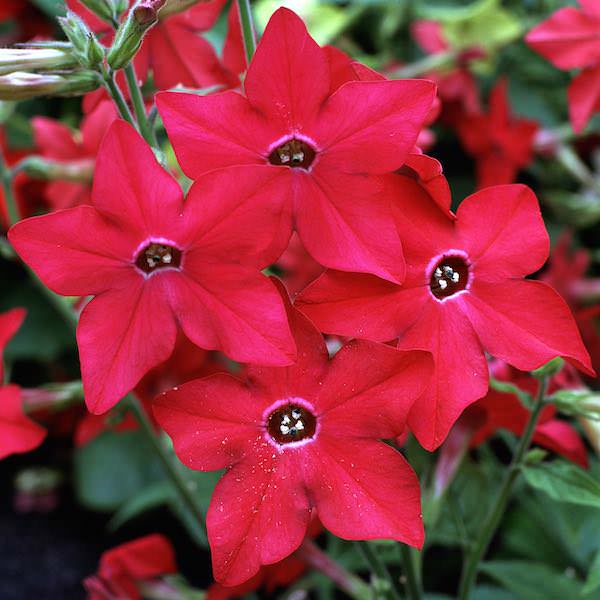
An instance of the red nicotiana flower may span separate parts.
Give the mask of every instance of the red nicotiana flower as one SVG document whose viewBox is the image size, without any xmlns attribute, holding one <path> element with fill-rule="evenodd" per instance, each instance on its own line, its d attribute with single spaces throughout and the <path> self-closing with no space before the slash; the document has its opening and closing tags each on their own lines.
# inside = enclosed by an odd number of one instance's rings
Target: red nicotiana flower
<svg viewBox="0 0 600 600">
<path fill-rule="evenodd" d="M 200 2 L 180 13 L 169 13 L 163 9 L 159 13 L 159 22 L 147 32 L 140 49 L 133 62 L 137 76 L 142 82 L 146 80 L 149 72 L 153 72 L 153 81 L 157 88 L 162 90 L 181 85 L 191 88 L 203 88 L 218 85 L 235 85 L 237 82 L 220 62 L 211 44 L 199 34 L 212 28 L 227 0 L 209 0 Z M 82 17 L 91 29 L 102 36 L 102 41 L 107 44 L 112 41 L 113 31 L 109 24 L 100 19 L 76 0 L 66 0 L 67 7 Z"/>
<path fill-rule="evenodd" d="M 455 221 L 445 216 L 415 181 L 412 190 L 406 182 L 396 190 L 396 222 L 401 233 L 407 264 L 407 277 L 402 287 L 369 275 L 327 272 L 299 296 L 298 306 L 325 332 L 383 341 L 399 338 L 399 348 L 421 348 L 432 352 L 436 367 L 428 392 L 416 401 L 407 423 L 426 449 L 434 449 L 443 441 L 452 425 L 467 405 L 484 396 L 488 388 L 488 369 L 484 350 L 522 370 L 533 370 L 558 355 L 591 373 L 590 361 L 567 305 L 553 289 L 542 282 L 523 280 L 524 276 L 539 269 L 548 256 L 548 238 L 534 193 L 523 185 L 496 186 L 474 194 L 462 202 Z"/>
<path fill-rule="evenodd" d="M 402 425 L 415 399 L 422 393 L 431 371 L 431 358 L 424 352 L 402 352 L 388 346 L 357 340 L 343 347 L 330 362 L 324 340 L 309 321 L 289 306 L 289 317 L 298 349 L 298 363 L 286 368 L 248 367 L 246 382 L 224 374 L 187 383 L 156 398 L 153 407 L 158 422 L 172 438 L 177 455 L 188 467 L 198 470 L 228 469 L 216 487 L 206 518 L 215 579 L 226 585 L 237 585 L 256 575 L 261 565 L 276 563 L 296 550 L 304 538 L 312 515 L 316 514 L 324 527 L 343 539 L 393 538 L 420 548 L 423 538 L 418 479 L 399 452 L 378 440 L 391 438 Z"/>
<path fill-rule="evenodd" d="M 575 132 L 581 132 L 594 112 L 600 111 L 600 4 L 595 0 L 579 0 L 581 10 L 570 6 L 558 10 L 545 21 L 533 28 L 527 35 L 525 39 L 529 46 L 558 68 L 563 70 L 582 69 L 570 84 L 568 92 L 570 119 Z"/>
<path fill-rule="evenodd" d="M 109 101 L 101 101 L 93 111 L 84 117 L 81 124 L 81 131 L 76 133 L 61 122 L 45 117 L 34 117 L 32 123 L 35 143 L 43 157 L 62 163 L 72 168 L 72 177 L 78 179 L 89 177 L 90 183 L 60 180 L 49 182 L 45 189 L 45 194 L 52 209 L 68 208 L 82 204 L 91 204 L 91 182 L 95 159 L 102 140 L 111 123 L 118 117 L 113 103 Z"/>
<path fill-rule="evenodd" d="M 294 226 L 307 250 L 319 263 L 339 269 L 374 273 L 391 281 L 400 281 L 405 274 L 400 241 L 390 221 L 390 200 L 378 175 L 400 168 L 414 144 L 434 98 L 435 88 L 431 82 L 418 80 L 392 81 L 350 81 L 331 93 L 331 66 L 327 53 L 309 36 L 303 23 L 293 12 L 282 8 L 273 15 L 258 46 L 244 82 L 245 97 L 233 90 L 205 97 L 178 93 L 162 93 L 157 96 L 157 103 L 181 166 L 188 176 L 195 178 L 214 168 L 245 164 L 252 166 L 249 172 L 257 175 L 267 170 L 277 178 L 287 218 L 281 222 L 282 252 Z M 256 203 L 270 202 L 268 194 L 256 198 Z"/>
<path fill-rule="evenodd" d="M 87 578 L 84 583 L 89 594 L 87 600 L 103 600 L 114 597 L 130 600 L 142 600 L 138 585 L 139 583 L 153 579 L 160 576 L 177 572 L 173 547 L 165 537 L 159 534 L 151 534 L 116 547 L 104 553 L 101 558 L 97 575 Z"/>
<path fill-rule="evenodd" d="M 82 311 L 77 334 L 87 406 L 96 415 L 109 409 L 139 382 L 143 375 L 169 357 L 174 347 L 178 325 L 192 342 L 206 349 L 219 349 L 236 361 L 276 365 L 289 364 L 296 354 L 281 298 L 271 282 L 258 271 L 275 260 L 271 248 L 281 217 L 281 195 L 273 172 L 264 170 L 247 178 L 248 167 L 240 167 L 233 172 L 215 171 L 196 181 L 185 201 L 178 183 L 157 163 L 152 152 L 131 126 L 117 120 L 106 135 L 97 159 L 93 191 L 93 206 L 81 206 L 22 221 L 13 227 L 8 236 L 17 252 L 51 290 L 63 295 L 96 296 Z M 271 206 L 254 202 L 256 195 L 266 193 L 271 200 Z M 239 181 L 249 182 L 240 188 Z"/>
<path fill-rule="evenodd" d="M 535 136 L 538 130 L 538 124 L 534 121 L 517 118 L 511 115 L 507 94 L 507 80 L 501 80 L 493 89 L 490 96 L 488 113 L 477 113 L 464 116 L 456 122 L 457 132 L 465 149 L 476 159 L 477 185 L 479 189 L 494 185 L 513 183 L 519 170 L 529 164 L 533 157 L 533 145 Z"/>
<path fill-rule="evenodd" d="M 1 387 L 4 381 L 3 356 L 4 347 L 20 327 L 25 317 L 25 309 L 17 308 L 4 313 L 0 314 L 0 460 L 11 454 L 28 452 L 39 446 L 45 437 L 46 433 L 44 429 L 25 415 L 23 411 L 20 388 L 15 385 L 8 385 Z"/>
</svg>

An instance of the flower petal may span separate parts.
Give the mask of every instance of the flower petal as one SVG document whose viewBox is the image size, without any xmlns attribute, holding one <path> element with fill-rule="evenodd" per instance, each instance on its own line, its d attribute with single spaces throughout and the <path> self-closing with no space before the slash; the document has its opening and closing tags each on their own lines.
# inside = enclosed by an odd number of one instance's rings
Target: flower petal
<svg viewBox="0 0 600 600">
<path fill-rule="evenodd" d="M 525 371 L 536 369 L 557 356 L 561 356 L 589 375 L 593 375 L 590 359 L 569 309 L 563 299 L 547 284 L 536 281 L 507 280 L 496 283 L 474 280 L 469 293 L 462 296 L 466 307 L 465 313 L 472 323 L 484 347 L 490 354 L 507 362 L 518 369 Z"/>
<path fill-rule="evenodd" d="M 247 73 L 244 84 L 246 94 L 251 104 L 288 133 L 306 130 L 310 131 L 310 126 L 328 93 L 330 83 L 329 66 L 324 53 L 315 41 L 310 37 L 302 20 L 293 12 L 285 8 L 280 8 L 271 17 L 258 46 Z"/>
<path fill-rule="evenodd" d="M 21 221 L 12 227 L 8 235 L 10 242 L 22 259 L 50 289 L 61 295 L 83 295 L 96 294 L 113 287 L 122 287 L 124 281 L 131 275 L 133 268 L 131 264 L 137 243 L 135 238 L 120 230 L 118 226 L 102 216 L 93 207 L 81 206 Z"/>
<path fill-rule="evenodd" d="M 93 190 L 93 202 L 98 211 L 126 227 L 147 235 L 157 235 L 170 236 L 176 239 L 178 228 L 178 219 L 183 210 L 183 194 L 177 181 L 159 165 L 152 150 L 130 124 L 118 119 L 112 124 L 101 145 L 96 163 Z"/>
<path fill-rule="evenodd" d="M 81 147 L 75 143 L 73 131 L 66 125 L 59 121 L 45 117 L 33 117 L 32 122 L 33 134 L 36 147 L 40 149 L 43 156 L 60 160 L 71 160 L 80 158 L 82 151 Z"/>
<path fill-rule="evenodd" d="M 0 460 L 11 454 L 28 452 L 39 446 L 47 435 L 45 429 L 27 417 L 23 412 L 20 391 L 17 385 L 8 385 L 0 388 Z"/>
<path fill-rule="evenodd" d="M 392 539 L 421 548 L 424 536 L 421 512 L 419 483 L 417 477 L 400 453 L 383 443 L 369 440 L 321 436 L 316 442 L 303 447 L 306 483 L 316 506 L 318 516 L 324 526 L 336 536 L 349 540 Z"/>
<path fill-rule="evenodd" d="M 435 97 L 435 84 L 426 80 L 410 80 L 388 81 L 351 81 L 343 85 L 331 96 L 323 107 L 315 131 L 315 136 L 322 151 L 322 159 L 330 167 L 349 173 L 384 174 L 400 167 L 415 144 Z"/>
<path fill-rule="evenodd" d="M 149 370 L 168 358 L 174 347 L 176 335 L 176 322 L 169 306 L 164 274 L 160 273 L 145 280 L 140 276 L 132 277 L 127 286 L 111 290 L 99 295 L 87 304 L 81 315 L 77 331 L 77 338 L 80 354 L 83 386 L 87 407 L 93 414 L 102 414 L 111 408 L 132 389 Z"/>
<path fill-rule="evenodd" d="M 288 245 L 292 230 L 291 177 L 287 170 L 264 166 L 244 165 L 213 171 L 204 175 L 194 183 L 187 196 L 185 204 L 185 219 L 188 230 L 186 235 L 193 246 L 212 258 L 228 263 L 237 261 L 263 268 L 276 261 Z"/>
<path fill-rule="evenodd" d="M 461 204 L 457 212 L 456 230 L 473 266 L 473 276 L 480 280 L 496 281 L 511 277 L 522 277 L 535 271 L 543 265 L 549 254 L 549 238 L 541 214 L 538 201 L 533 192 L 526 186 L 516 184 L 488 188 L 469 196 Z"/>
<path fill-rule="evenodd" d="M 208 539 L 211 547 L 214 578 L 225 585 L 238 585 L 257 573 L 261 565 L 275 563 L 290 555 L 301 543 L 306 533 L 311 513 L 308 498 L 300 475 L 301 470 L 295 453 L 287 451 L 275 456 L 273 447 L 265 440 L 262 447 L 252 456 L 234 466 L 220 481 L 215 488 L 207 516 Z"/>
<path fill-rule="evenodd" d="M 234 360 L 265 365 L 280 366 L 288 365 L 294 361 L 296 355 L 294 342 L 287 322 L 285 310 L 281 297 L 271 282 L 254 269 L 241 265 L 208 263 L 201 255 L 197 257 L 191 252 L 186 255 L 185 269 L 172 287 L 172 306 L 187 337 L 198 346 L 207 349 L 218 349 Z"/>
<path fill-rule="evenodd" d="M 341 348 L 331 361 L 321 392 L 315 402 L 318 411 L 321 415 L 322 434 L 391 439 L 405 428 L 407 417 L 414 402 L 425 390 L 433 372 L 433 362 L 430 353 L 419 351 L 401 351 L 387 345 L 361 340 L 354 340 Z"/>
<path fill-rule="evenodd" d="M 264 407 L 259 396 L 253 396 L 242 382 L 229 374 L 217 374 L 189 382 L 158 395 L 152 404 L 154 414 L 159 424 L 169 435 L 173 441 L 175 452 L 182 462 L 191 469 L 205 471 L 226 468 L 237 462 L 249 452 L 258 438 L 262 439 L 263 435 L 260 425 Z"/>
<path fill-rule="evenodd" d="M 453 424 L 467 406 L 485 395 L 488 388 L 488 368 L 481 344 L 467 317 L 463 314 L 461 304 L 451 299 L 443 302 L 431 301 L 416 323 L 401 336 L 398 348 L 405 349 L 421 348 L 432 352 L 435 365 L 434 372 L 427 391 L 417 399 L 412 408 L 409 418 L 409 426 L 421 444 L 428 450 L 433 451 L 443 442 Z"/>
<path fill-rule="evenodd" d="M 533 442 L 553 451 L 578 464 L 584 468 L 588 467 L 587 451 L 583 442 L 577 431 L 573 426 L 566 422 L 558 419 L 552 419 L 544 423 L 539 424 L 536 428 L 533 437 Z"/>
<path fill-rule="evenodd" d="M 364 177 L 321 172 L 315 169 L 313 176 L 303 173 L 296 174 L 296 227 L 303 244 L 316 261 L 330 268 L 346 271 L 371 273 L 388 280 L 398 283 L 404 279 L 405 266 L 400 239 L 393 221 L 389 194 L 378 178 Z"/>
<path fill-rule="evenodd" d="M 187 176 L 195 179 L 205 172 L 215 169 L 234 165 L 251 164 L 268 164 L 269 146 L 286 132 L 278 130 L 262 115 L 251 107 L 247 99 L 232 90 L 208 96 L 200 96 L 175 92 L 163 92 L 156 96 L 157 105 L 181 167 Z"/>
<path fill-rule="evenodd" d="M 600 100 L 600 64 L 581 71 L 571 82 L 568 89 L 569 114 L 571 123 L 576 133 L 581 133 L 587 124 L 592 115 L 598 108 L 598 104 Z"/>
<path fill-rule="evenodd" d="M 26 312 L 24 308 L 15 308 L 0 314 L 0 386 L 3 381 L 3 361 L 2 357 L 5 347 L 21 326 L 26 316 Z"/>
</svg>

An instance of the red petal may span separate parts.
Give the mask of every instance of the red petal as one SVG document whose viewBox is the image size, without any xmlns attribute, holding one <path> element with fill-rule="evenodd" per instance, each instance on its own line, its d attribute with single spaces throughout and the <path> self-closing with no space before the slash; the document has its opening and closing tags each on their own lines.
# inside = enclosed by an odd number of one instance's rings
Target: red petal
<svg viewBox="0 0 600 600">
<path fill-rule="evenodd" d="M 377 81 L 349 82 L 338 89 L 323 106 L 315 131 L 316 138 L 322 150 L 321 160 L 332 168 L 338 168 L 345 172 L 372 173 L 385 173 L 400 167 L 404 162 L 408 153 L 415 144 L 435 97 L 435 84 L 426 80 L 402 80 L 398 81 Z"/>
<path fill-rule="evenodd" d="M 177 92 L 164 92 L 156 95 L 156 102 L 181 167 L 189 177 L 196 178 L 208 171 L 226 166 L 246 164 L 268 164 L 269 145 L 286 133 L 277 129 L 263 116 L 251 107 L 247 99 L 236 92 L 229 91 L 203 97 Z"/>
<path fill-rule="evenodd" d="M 450 301 L 438 302 L 432 300 L 417 322 L 400 337 L 399 347 L 404 349 L 421 348 L 432 352 L 435 365 L 434 373 L 429 388 L 414 404 L 409 417 L 409 426 L 420 442 L 428 450 L 433 451 L 444 441 L 450 429 L 461 413 L 467 406 L 485 395 L 488 388 L 488 369 L 483 349 L 473 328 L 463 313 L 459 302 L 450 298 Z"/>
<path fill-rule="evenodd" d="M 39 425 L 30 419 L 24 414 L 21 402 L 20 389 L 15 385 L 8 385 L 0 389 L 0 460 L 11 454 L 29 452 L 41 444 L 46 435 L 46 431 Z"/>
<path fill-rule="evenodd" d="M 292 228 L 291 178 L 288 170 L 262 166 L 248 165 L 228 168 L 207 173 L 197 180 L 188 193 L 185 204 L 185 220 L 189 230 L 185 234 L 194 248 L 206 255 L 227 263 L 239 261 L 262 268 L 276 261 L 285 249 L 290 239 Z"/>
<path fill-rule="evenodd" d="M 11 243 L 20 256 L 35 272 L 50 289 L 62 295 L 83 295 L 96 294 L 113 287 L 122 287 L 124 280 L 131 276 L 133 269 L 131 262 L 137 245 L 136 241 L 107 219 L 103 218 L 93 207 L 81 206 L 41 216 L 25 219 L 11 228 L 8 235 Z"/>
<path fill-rule="evenodd" d="M 537 199 L 532 191 L 526 186 L 516 184 L 488 188 L 470 196 L 462 202 L 457 212 L 456 231 L 473 267 L 473 276 L 479 280 L 496 281 L 511 277 L 522 277 L 535 271 L 543 265 L 549 254 L 549 240 Z"/>
<path fill-rule="evenodd" d="M 198 346 L 208 349 L 218 349 L 234 360 L 265 365 L 280 366 L 288 365 L 296 358 L 295 345 L 287 323 L 285 309 L 280 296 L 270 281 L 254 269 L 242 265 L 228 264 L 217 264 L 206 261 L 201 255 L 196 257 L 191 252 L 186 255 L 183 274 L 173 274 L 177 279 L 171 289 L 173 309 L 187 337 Z"/>
<path fill-rule="evenodd" d="M 328 94 L 330 82 L 329 66 L 322 50 L 309 35 L 303 22 L 295 13 L 285 8 L 280 8 L 271 17 L 251 62 L 244 84 L 245 90 L 250 103 L 287 132 L 292 131 L 301 132 L 311 124 Z"/>
<path fill-rule="evenodd" d="M 563 299 L 549 286 L 541 282 L 533 281 L 506 280 L 492 284 L 476 278 L 471 286 L 470 293 L 463 295 L 466 311 L 485 349 L 492 355 L 505 361 L 523 371 L 536 369 L 557 356 L 561 356 L 586 373 L 593 375 L 590 359 L 569 309 Z"/>
<path fill-rule="evenodd" d="M 537 426 L 533 438 L 534 443 L 538 444 L 557 453 L 578 464 L 584 468 L 588 468 L 588 461 L 586 448 L 576 429 L 567 422 L 557 419 L 552 419 Z"/>
<path fill-rule="evenodd" d="M 82 142 L 85 153 L 92 157 L 96 157 L 102 141 L 110 126 L 118 117 L 113 101 L 105 100 L 100 102 L 94 110 L 85 116 L 81 124 Z"/>
<path fill-rule="evenodd" d="M 368 272 L 397 283 L 403 280 L 405 267 L 400 239 L 392 218 L 389 193 L 381 187 L 380 179 L 338 174 L 318 165 L 312 176 L 304 173 L 295 173 L 296 224 L 299 235 L 306 249 L 316 261 L 330 268 L 347 271 Z"/>
<path fill-rule="evenodd" d="M 573 79 L 568 89 L 569 113 L 572 126 L 576 133 L 581 133 L 587 124 L 592 115 L 597 109 L 600 98 L 600 64 L 584 70 Z"/>
<path fill-rule="evenodd" d="M 305 475 L 311 496 L 314 500 L 319 518 L 325 527 L 335 535 L 344 539 L 356 540 L 377 539 L 393 539 L 421 548 L 424 537 L 421 512 L 419 483 L 415 474 L 399 452 L 380 442 L 347 438 L 339 439 L 329 436 L 322 436 L 314 443 L 303 447 L 305 455 Z"/>
<path fill-rule="evenodd" d="M 225 585 L 238 585 L 257 573 L 261 565 L 275 563 L 290 555 L 301 543 L 305 535 L 310 517 L 309 502 L 301 475 L 302 471 L 294 452 L 286 452 L 277 455 L 269 442 L 263 441 L 263 448 L 256 447 L 256 454 L 233 467 L 216 486 L 207 515 L 208 536 L 212 554 L 214 578 Z"/>
<path fill-rule="evenodd" d="M 45 117 L 34 117 L 32 120 L 32 125 L 35 145 L 40 149 L 43 156 L 60 160 L 71 160 L 81 158 L 82 152 L 82 148 L 75 142 L 73 131 L 67 126 L 59 121 Z"/>
<path fill-rule="evenodd" d="M 315 405 L 318 412 L 323 413 L 321 418 L 322 434 L 346 436 L 391 439 L 405 428 L 407 417 L 414 402 L 425 390 L 432 375 L 433 363 L 430 353 L 418 351 L 401 351 L 386 345 L 355 339 L 339 350 L 332 360 Z"/>
<path fill-rule="evenodd" d="M 106 412 L 130 391 L 150 369 L 167 359 L 173 350 L 176 336 L 176 323 L 167 299 L 166 279 L 162 273 L 144 280 L 140 275 L 131 278 L 128 285 L 101 294 L 88 303 L 81 315 L 77 333 L 85 398 L 88 409 L 95 414 Z"/>
<path fill-rule="evenodd" d="M 533 49 L 557 67 L 563 69 L 569 69 L 587 66 L 600 59 L 600 45 L 598 41 L 598 32 L 600 25 L 600 13 L 596 18 L 573 7 L 566 7 L 557 11 L 527 34 L 526 41 Z"/>
<path fill-rule="evenodd" d="M 93 196 L 94 206 L 101 212 L 126 227 L 147 236 L 158 234 L 176 239 L 179 228 L 179 218 L 183 208 L 183 195 L 178 182 L 159 165 L 152 150 L 130 124 L 120 120 L 113 123 L 104 139 L 98 155 L 94 178 Z"/>
<path fill-rule="evenodd" d="M 261 427 L 262 414 L 265 404 L 259 396 L 253 395 L 241 381 L 227 374 L 218 374 L 205 378 L 192 381 L 159 395 L 153 402 L 153 412 L 159 424 L 173 440 L 175 452 L 182 462 L 192 469 L 205 471 L 226 468 L 237 462 L 248 453 L 252 453 L 253 444 L 264 436 Z"/>
</svg>

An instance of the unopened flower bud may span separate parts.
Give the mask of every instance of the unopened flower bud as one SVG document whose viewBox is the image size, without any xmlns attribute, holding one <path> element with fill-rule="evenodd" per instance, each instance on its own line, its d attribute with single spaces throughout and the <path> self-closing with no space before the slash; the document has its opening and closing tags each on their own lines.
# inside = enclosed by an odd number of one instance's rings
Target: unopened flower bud
<svg viewBox="0 0 600 600">
<path fill-rule="evenodd" d="M 39 156 L 32 155 L 27 157 L 20 164 L 20 170 L 30 177 L 35 179 L 50 180 L 58 180 L 67 181 L 75 183 L 91 183 L 93 178 L 94 163 L 94 159 L 85 159 L 69 161 L 60 161 L 49 159 Z"/>
<path fill-rule="evenodd" d="M 564 365 L 564 361 L 561 357 L 556 357 L 537 369 L 531 372 L 531 375 L 537 379 L 541 379 L 555 375 L 561 371 Z"/>
<path fill-rule="evenodd" d="M 174 14 L 180 13 L 197 4 L 201 1 L 205 2 L 208 0 L 167 0 L 164 6 L 160 12 L 160 19 L 163 19 Z"/>
<path fill-rule="evenodd" d="M 109 22 L 116 18 L 115 2 L 112 0 L 80 0 L 78 1 L 91 11 L 101 18 Z"/>
<path fill-rule="evenodd" d="M 600 393 L 584 388 L 582 389 L 566 389 L 557 391 L 551 396 L 550 401 L 558 410 L 566 414 L 575 415 L 581 415 L 588 418 L 600 419 Z"/>
<path fill-rule="evenodd" d="M 59 23 L 73 47 L 73 52 L 80 64 L 87 68 L 95 68 L 101 63 L 104 57 L 104 50 L 94 34 L 80 17 L 71 11 L 67 11 L 67 16 L 63 18 L 58 18 Z"/>
<path fill-rule="evenodd" d="M 0 76 L 0 100 L 9 100 L 14 101 L 49 95 L 67 96 L 72 95 L 81 95 L 97 89 L 101 84 L 97 74 L 91 71 L 76 71 L 71 73 L 61 74 L 51 74 L 16 72 Z"/>
<path fill-rule="evenodd" d="M 133 58 L 141 45 L 145 34 L 158 20 L 158 13 L 161 8 L 165 4 L 166 0 L 138 0 L 118 29 L 113 43 L 108 54 L 107 60 L 112 69 L 116 70 L 125 67 Z"/>
<path fill-rule="evenodd" d="M 20 71 L 40 71 L 66 69 L 77 66 L 77 60 L 72 52 L 49 48 L 45 49 L 23 48 L 2 48 L 0 51 L 0 75 Z"/>
</svg>

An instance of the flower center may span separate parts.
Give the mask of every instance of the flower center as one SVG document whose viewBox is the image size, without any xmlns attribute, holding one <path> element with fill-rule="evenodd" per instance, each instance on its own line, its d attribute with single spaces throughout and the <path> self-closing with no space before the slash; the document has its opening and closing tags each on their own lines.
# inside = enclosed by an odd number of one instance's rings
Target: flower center
<svg viewBox="0 0 600 600">
<path fill-rule="evenodd" d="M 141 251 L 138 255 L 135 262 L 136 266 L 145 273 L 151 273 L 159 269 L 167 267 L 174 268 L 179 268 L 182 254 L 179 249 L 162 243 L 150 243 L 146 248 Z"/>
<path fill-rule="evenodd" d="M 469 278 L 469 268 L 465 258 L 458 256 L 449 256 L 441 259 L 434 269 L 431 276 L 429 285 L 432 293 L 437 298 L 442 299 L 453 295 L 460 291 L 466 289 Z"/>
<path fill-rule="evenodd" d="M 271 437 L 278 443 L 283 445 L 288 443 L 301 441 L 314 436 L 316 429 L 316 417 L 307 409 L 296 404 L 286 404 L 275 410 L 269 417 L 267 421 L 267 430 Z"/>
<path fill-rule="evenodd" d="M 312 163 L 316 155 L 315 151 L 310 145 L 299 139 L 293 138 L 272 151 L 268 158 L 270 163 L 277 166 L 287 166 L 297 168 L 308 169 Z"/>
</svg>

